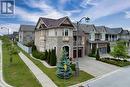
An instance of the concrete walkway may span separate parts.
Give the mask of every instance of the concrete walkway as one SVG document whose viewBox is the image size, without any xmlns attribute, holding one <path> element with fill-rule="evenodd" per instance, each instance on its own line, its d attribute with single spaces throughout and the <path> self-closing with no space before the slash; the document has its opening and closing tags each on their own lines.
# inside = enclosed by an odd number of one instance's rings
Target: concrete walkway
<svg viewBox="0 0 130 87">
<path fill-rule="evenodd" d="M 36 77 L 39 82 L 40 82 L 43 87 L 57 87 L 53 81 L 44 73 L 37 67 L 34 63 L 21 52 L 19 54 L 20 57 L 28 67 Z"/>
<path fill-rule="evenodd" d="M 80 69 L 89 73 L 96 77 L 98 76 L 98 77 L 103 75 L 109 73 L 118 69 L 121 69 L 119 67 L 109 64 L 98 61 L 93 58 L 86 56 L 83 58 L 79 58 L 79 65 Z"/>
<path fill-rule="evenodd" d="M 3 80 L 3 75 L 2 71 L 3 73 L 2 68 L 2 41 L 0 39 L 0 87 L 13 87 L 9 85 Z"/>
</svg>

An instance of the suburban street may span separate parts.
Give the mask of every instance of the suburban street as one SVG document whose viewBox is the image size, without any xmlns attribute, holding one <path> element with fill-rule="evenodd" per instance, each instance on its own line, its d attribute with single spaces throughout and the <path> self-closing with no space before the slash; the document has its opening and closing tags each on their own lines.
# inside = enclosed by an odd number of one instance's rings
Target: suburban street
<svg viewBox="0 0 130 87">
<path fill-rule="evenodd" d="M 102 78 L 97 79 L 87 83 L 85 86 L 86 87 L 88 87 L 87 85 L 88 83 L 89 87 L 92 87 L 130 87 L 130 66 L 128 67 L 122 68 L 122 69 L 110 75 L 105 76 Z"/>
</svg>

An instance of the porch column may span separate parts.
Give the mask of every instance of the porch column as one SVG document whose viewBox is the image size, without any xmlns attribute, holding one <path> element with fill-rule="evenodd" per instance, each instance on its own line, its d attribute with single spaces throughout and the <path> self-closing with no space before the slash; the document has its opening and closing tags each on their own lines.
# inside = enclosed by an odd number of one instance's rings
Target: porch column
<svg viewBox="0 0 130 87">
<path fill-rule="evenodd" d="M 126 47 L 128 47 L 128 43 L 126 41 Z"/>
<path fill-rule="evenodd" d="M 97 42 L 96 47 L 98 48 L 99 47 Z"/>
<path fill-rule="evenodd" d="M 90 43 L 90 49 L 92 49 L 92 43 Z"/>
</svg>

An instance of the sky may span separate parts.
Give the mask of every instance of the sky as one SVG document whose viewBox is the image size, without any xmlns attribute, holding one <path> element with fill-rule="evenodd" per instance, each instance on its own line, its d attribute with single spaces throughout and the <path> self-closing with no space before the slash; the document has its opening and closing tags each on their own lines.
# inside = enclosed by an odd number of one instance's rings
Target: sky
<svg viewBox="0 0 130 87">
<path fill-rule="evenodd" d="M 57 19 L 62 17 L 67 16 L 73 21 L 71 22 L 76 22 L 80 20 L 83 17 L 89 17 L 90 19 L 90 20 L 89 24 L 94 24 L 99 26 L 116 27 L 122 27 L 125 29 L 126 29 L 130 30 L 130 0 L 15 0 L 15 14 L 10 17 L 4 17 L 0 15 L 0 27 L 3 26 L 10 28 L 10 33 L 12 33 L 14 31 L 18 31 L 20 24 L 27 24 L 36 25 L 37 22 L 40 16 L 41 17 L 52 18 Z M 2 30 L 1 29 L 0 34 L 5 33 L 8 31 Z"/>
</svg>

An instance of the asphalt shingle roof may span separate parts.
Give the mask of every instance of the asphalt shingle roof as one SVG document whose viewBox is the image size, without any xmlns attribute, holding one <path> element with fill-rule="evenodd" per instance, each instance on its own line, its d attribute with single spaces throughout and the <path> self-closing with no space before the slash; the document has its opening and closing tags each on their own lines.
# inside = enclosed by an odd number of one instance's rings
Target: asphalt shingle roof
<svg viewBox="0 0 130 87">
<path fill-rule="evenodd" d="M 65 17 L 57 19 L 44 18 L 40 17 L 44 23 L 47 28 L 59 27 L 62 22 L 67 18 L 69 17 Z"/>
<path fill-rule="evenodd" d="M 129 31 L 128 30 L 124 30 L 120 33 L 122 34 L 126 35 L 124 34 L 129 34 Z"/>
<path fill-rule="evenodd" d="M 120 32 L 124 29 L 120 28 L 112 28 L 106 27 L 107 34 L 117 34 L 122 33 Z"/>
<path fill-rule="evenodd" d="M 93 31 L 96 31 L 97 32 L 94 25 L 81 24 L 79 24 L 79 31 L 84 31 L 85 33 L 89 33 Z M 76 30 L 77 27 L 77 24 L 75 23 L 73 23 L 73 24 Z"/>
<path fill-rule="evenodd" d="M 20 31 L 34 31 L 35 30 L 35 26 L 33 25 L 21 25 L 20 27 Z"/>
<path fill-rule="evenodd" d="M 102 32 L 106 32 L 106 30 L 105 26 L 95 26 L 97 31 L 101 33 Z"/>
</svg>

